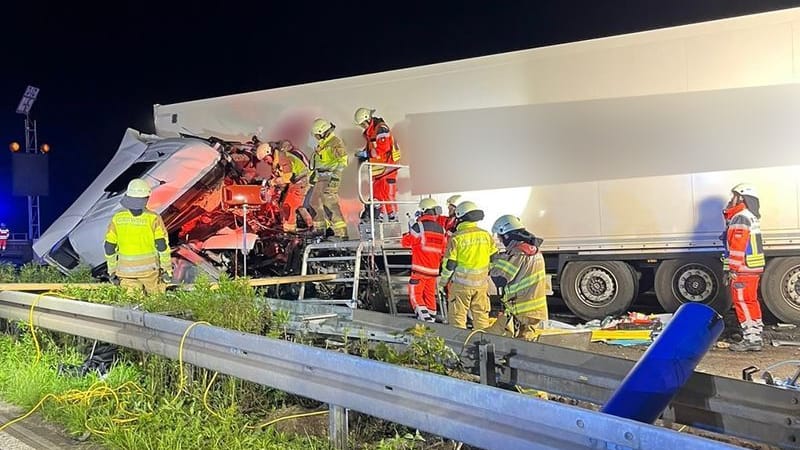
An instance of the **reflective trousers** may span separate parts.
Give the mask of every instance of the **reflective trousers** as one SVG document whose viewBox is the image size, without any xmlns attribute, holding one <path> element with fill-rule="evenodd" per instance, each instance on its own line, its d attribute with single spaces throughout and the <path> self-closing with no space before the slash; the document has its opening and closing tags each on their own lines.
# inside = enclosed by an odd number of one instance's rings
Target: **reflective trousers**
<svg viewBox="0 0 800 450">
<path fill-rule="evenodd" d="M 7 247 L 7 239 L 0 239 L 0 251 L 5 251 Z"/>
<path fill-rule="evenodd" d="M 297 230 L 296 221 L 296 212 L 302 215 L 307 227 L 312 226 L 312 219 L 310 215 L 303 205 L 308 188 L 307 183 L 292 183 L 287 189 L 281 208 L 281 212 L 283 223 L 283 230 L 289 232 L 293 232 Z"/>
<path fill-rule="evenodd" d="M 758 300 L 758 287 L 761 274 L 736 274 L 735 278 L 731 279 L 729 287 L 731 297 L 737 317 L 742 328 L 744 340 L 754 342 L 760 342 L 763 328 L 762 315 L 760 304 Z"/>
<path fill-rule="evenodd" d="M 479 287 L 462 285 L 451 281 L 448 294 L 448 319 L 451 325 L 457 328 L 466 329 L 467 312 L 471 310 L 474 329 L 484 329 L 490 326 L 489 314 L 490 308 L 490 304 L 488 294 L 488 284 Z"/>
<path fill-rule="evenodd" d="M 397 192 L 397 173 L 396 171 L 392 173 L 378 178 L 373 178 L 373 196 L 376 201 L 395 201 Z M 381 210 L 388 215 L 397 213 L 397 205 L 393 203 L 379 205 Z"/>
<path fill-rule="evenodd" d="M 160 281 L 159 272 L 155 271 L 153 274 L 138 278 L 126 278 L 120 277 L 120 286 L 121 286 L 130 290 L 138 290 L 150 295 L 163 293 L 165 290 L 165 285 Z"/>
<path fill-rule="evenodd" d="M 339 179 L 332 180 L 330 176 L 320 177 L 312 189 L 310 198 L 309 205 L 314 211 L 314 217 L 313 224 L 315 229 L 320 230 L 324 230 L 330 221 L 330 227 L 333 229 L 336 236 L 343 237 L 347 237 L 347 225 L 344 219 L 339 202 Z M 330 218 L 328 221 L 328 214 L 330 214 Z"/>
<path fill-rule="evenodd" d="M 412 273 L 408 286 L 408 294 L 411 307 L 416 313 L 419 307 L 425 307 L 430 314 L 437 314 L 437 285 L 438 277 L 424 275 L 416 273 Z"/>
</svg>

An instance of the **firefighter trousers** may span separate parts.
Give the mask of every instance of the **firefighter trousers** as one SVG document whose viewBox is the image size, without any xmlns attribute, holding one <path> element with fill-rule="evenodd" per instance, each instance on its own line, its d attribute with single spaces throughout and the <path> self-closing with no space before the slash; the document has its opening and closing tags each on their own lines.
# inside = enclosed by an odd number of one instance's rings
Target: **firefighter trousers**
<svg viewBox="0 0 800 450">
<path fill-rule="evenodd" d="M 293 183 L 288 186 L 281 209 L 284 231 L 293 232 L 297 230 L 296 219 L 296 214 L 299 213 L 303 218 L 308 228 L 312 223 L 312 219 L 309 213 L 303 206 L 304 200 L 309 186 L 304 182 Z"/>
<path fill-rule="evenodd" d="M 130 290 L 142 291 L 146 294 L 150 295 L 163 293 L 165 290 L 165 285 L 161 282 L 158 271 L 146 276 L 137 278 L 132 278 L 120 277 L 120 286 Z"/>
<path fill-rule="evenodd" d="M 375 178 L 373 178 L 373 196 L 376 201 L 395 201 L 397 192 L 397 171 L 392 172 L 392 173 Z M 395 215 L 397 212 L 397 205 L 393 203 L 389 203 L 380 205 L 380 211 L 389 215 Z"/>
<path fill-rule="evenodd" d="M 330 221 L 330 227 L 334 230 L 334 235 L 341 237 L 347 237 L 347 225 L 344 219 L 339 202 L 339 186 L 340 180 L 338 177 L 324 176 L 320 176 L 317 181 L 312 190 L 309 203 L 314 213 L 313 224 L 315 229 L 320 230 L 326 229 Z"/>
<path fill-rule="evenodd" d="M 409 280 L 408 289 L 409 300 L 411 308 L 419 315 L 418 311 L 422 307 L 426 308 L 431 315 L 437 314 L 437 285 L 438 277 L 420 274 L 413 272 Z"/>
<path fill-rule="evenodd" d="M 731 298 L 735 309 L 736 314 L 743 332 L 743 337 L 746 341 L 755 342 L 761 342 L 761 334 L 763 330 L 762 314 L 760 304 L 758 300 L 758 288 L 761 274 L 737 274 L 731 280 L 729 285 Z"/>
<path fill-rule="evenodd" d="M 0 251 L 5 251 L 7 247 L 7 239 L 0 239 Z"/>
<path fill-rule="evenodd" d="M 487 329 L 490 325 L 489 315 L 490 307 L 488 292 L 488 284 L 481 286 L 469 286 L 452 282 L 450 285 L 448 293 L 448 319 L 451 325 L 457 328 L 466 329 L 467 315 L 468 311 L 472 313 L 473 329 Z"/>
</svg>

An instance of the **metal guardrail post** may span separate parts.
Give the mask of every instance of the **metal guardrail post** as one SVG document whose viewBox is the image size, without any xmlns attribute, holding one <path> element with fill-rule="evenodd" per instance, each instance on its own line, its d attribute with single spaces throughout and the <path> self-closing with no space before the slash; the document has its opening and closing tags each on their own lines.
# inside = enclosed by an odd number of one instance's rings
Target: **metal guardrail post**
<svg viewBox="0 0 800 450">
<path fill-rule="evenodd" d="M 329 407 L 329 440 L 333 448 L 337 450 L 348 450 L 348 438 L 349 434 L 348 415 L 348 409 L 340 406 L 331 404 Z"/>
<path fill-rule="evenodd" d="M 496 374 L 495 357 L 494 344 L 482 342 L 478 344 L 480 364 L 480 383 L 491 386 L 497 386 Z"/>
</svg>

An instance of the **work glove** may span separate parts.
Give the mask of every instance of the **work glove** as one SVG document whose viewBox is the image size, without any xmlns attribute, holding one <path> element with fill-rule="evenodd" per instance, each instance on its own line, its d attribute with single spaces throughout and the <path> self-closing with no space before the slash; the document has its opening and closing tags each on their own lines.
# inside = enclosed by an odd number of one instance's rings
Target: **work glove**
<svg viewBox="0 0 800 450">
<path fill-rule="evenodd" d="M 168 284 L 172 282 L 172 280 L 173 276 L 171 272 L 163 271 L 162 270 L 160 277 L 160 279 L 163 283 Z"/>
<path fill-rule="evenodd" d="M 412 228 L 416 223 L 416 218 L 412 217 L 409 213 L 406 213 L 408 220 L 408 225 L 409 233 L 412 229 Z"/>
<path fill-rule="evenodd" d="M 369 158 L 368 153 L 366 149 L 363 149 L 358 152 L 355 153 L 355 155 L 358 159 L 360 162 L 368 161 Z"/>
<path fill-rule="evenodd" d="M 340 178 L 335 176 L 330 176 L 330 180 L 328 185 L 330 189 L 336 189 L 340 186 L 340 182 L 341 182 Z"/>
</svg>

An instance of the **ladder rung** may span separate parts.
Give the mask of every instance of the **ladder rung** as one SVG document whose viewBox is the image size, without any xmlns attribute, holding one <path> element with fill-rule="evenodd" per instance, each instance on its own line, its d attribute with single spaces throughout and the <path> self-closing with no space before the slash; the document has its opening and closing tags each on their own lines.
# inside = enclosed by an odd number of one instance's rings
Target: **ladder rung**
<svg viewBox="0 0 800 450">
<path fill-rule="evenodd" d="M 354 282 L 355 280 L 355 278 L 337 278 L 332 280 L 326 281 L 329 282 L 343 283 L 346 282 Z"/>
<path fill-rule="evenodd" d="M 311 257 L 307 258 L 306 262 L 328 261 L 339 261 L 354 260 L 357 258 L 354 256 L 340 256 L 338 257 Z"/>
</svg>

